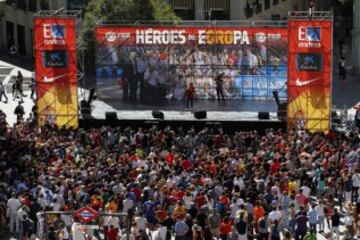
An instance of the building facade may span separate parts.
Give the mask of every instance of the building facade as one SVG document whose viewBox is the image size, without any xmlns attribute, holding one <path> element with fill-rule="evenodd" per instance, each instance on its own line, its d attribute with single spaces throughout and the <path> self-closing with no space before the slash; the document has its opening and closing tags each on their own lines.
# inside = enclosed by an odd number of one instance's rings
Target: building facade
<svg viewBox="0 0 360 240">
<path fill-rule="evenodd" d="M 4 53 L 9 52 L 12 47 L 15 45 L 18 55 L 29 58 L 33 57 L 33 15 L 40 10 L 56 10 L 61 8 L 70 9 L 79 9 L 86 5 L 86 0 L 6 0 L 1 3 L 0 8 L 0 51 Z"/>
<path fill-rule="evenodd" d="M 177 15 L 186 20 L 278 20 L 286 18 L 288 11 L 294 11 L 307 10 L 308 4 L 308 0 L 167 0 L 177 14 Z"/>
<path fill-rule="evenodd" d="M 185 20 L 280 20 L 286 18 L 288 11 L 300 11 L 307 10 L 309 0 L 165 0 L 170 4 L 178 16 Z M 16 46 L 18 56 L 33 57 L 33 17 L 36 12 L 40 10 L 56 10 L 62 8 L 70 10 L 77 9 L 83 9 L 89 0 L 0 0 L 0 52 L 9 52 L 12 46 Z"/>
</svg>

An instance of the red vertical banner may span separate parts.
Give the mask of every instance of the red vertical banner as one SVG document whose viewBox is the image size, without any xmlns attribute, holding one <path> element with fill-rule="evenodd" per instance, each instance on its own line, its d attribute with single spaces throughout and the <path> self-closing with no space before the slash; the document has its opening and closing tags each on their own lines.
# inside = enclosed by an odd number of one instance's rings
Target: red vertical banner
<svg viewBox="0 0 360 240">
<path fill-rule="evenodd" d="M 34 38 L 35 60 L 35 75 L 37 86 L 37 96 L 38 122 L 40 126 L 49 121 L 55 124 L 59 127 L 74 128 L 78 128 L 78 109 L 77 86 L 77 69 L 76 46 L 76 23 L 75 18 L 58 18 L 34 17 Z"/>
<path fill-rule="evenodd" d="M 289 38 L 288 78 L 288 128 L 306 128 L 313 132 L 318 131 L 328 131 L 330 126 L 331 110 L 332 47 L 332 21 L 322 21 L 290 20 L 288 24 Z"/>
</svg>

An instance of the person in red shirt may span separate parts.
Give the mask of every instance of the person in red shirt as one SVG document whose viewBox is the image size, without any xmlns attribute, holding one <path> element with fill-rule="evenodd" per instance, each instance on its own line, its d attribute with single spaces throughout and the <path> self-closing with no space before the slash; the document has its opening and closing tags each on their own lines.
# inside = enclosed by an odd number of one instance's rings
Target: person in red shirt
<svg viewBox="0 0 360 240">
<path fill-rule="evenodd" d="M 170 152 L 166 155 L 165 159 L 167 163 L 169 166 L 173 166 L 174 164 L 174 154 L 171 152 Z"/>
<path fill-rule="evenodd" d="M 226 206 L 226 209 L 228 209 L 230 205 L 231 202 L 230 201 L 229 197 L 227 196 L 225 190 L 224 192 L 220 197 L 220 202 Z"/>
<path fill-rule="evenodd" d="M 204 205 L 206 201 L 205 194 L 206 193 L 202 192 L 196 197 L 195 201 L 198 208 L 200 208 Z"/>
<path fill-rule="evenodd" d="M 107 235 L 107 239 L 110 240 L 117 240 L 118 232 L 119 231 L 115 228 L 113 227 L 115 226 L 111 225 L 106 234 Z"/>
<path fill-rule="evenodd" d="M 216 164 L 213 162 L 209 165 L 209 172 L 212 174 L 216 174 L 217 172 Z"/>
<path fill-rule="evenodd" d="M 186 90 L 186 108 L 189 108 L 189 105 L 192 109 L 193 108 L 195 93 L 195 88 L 193 83 L 190 83 Z"/>
<path fill-rule="evenodd" d="M 222 222 L 221 222 L 219 230 L 220 231 L 220 235 L 221 239 L 227 239 L 228 234 L 231 232 L 232 228 L 232 221 L 227 217 L 226 216 Z"/>
<path fill-rule="evenodd" d="M 99 209 L 103 207 L 103 203 L 101 197 L 99 196 L 94 195 L 91 200 L 91 206 L 94 210 L 99 211 Z"/>
<path fill-rule="evenodd" d="M 157 206 L 156 209 L 157 209 L 156 212 L 156 218 L 159 223 L 163 223 L 163 222 L 166 218 L 167 217 L 167 213 L 161 206 Z"/>
<path fill-rule="evenodd" d="M 279 164 L 278 160 L 275 159 L 271 165 L 271 173 L 272 175 L 276 173 L 277 173 L 280 168 L 280 162 Z"/>
<path fill-rule="evenodd" d="M 183 170 L 185 171 L 191 168 L 192 164 L 190 160 L 186 159 L 184 159 L 182 163 Z"/>
</svg>

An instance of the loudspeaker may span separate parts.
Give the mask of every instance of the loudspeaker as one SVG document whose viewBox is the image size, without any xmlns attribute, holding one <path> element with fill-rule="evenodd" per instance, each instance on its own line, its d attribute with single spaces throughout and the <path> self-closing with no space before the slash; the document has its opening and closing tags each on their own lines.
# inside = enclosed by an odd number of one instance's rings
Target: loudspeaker
<svg viewBox="0 0 360 240">
<path fill-rule="evenodd" d="M 153 109 L 152 114 L 153 118 L 158 119 L 164 119 L 164 113 L 160 111 L 154 110 Z"/>
<path fill-rule="evenodd" d="M 277 114 L 278 119 L 282 121 L 285 121 L 287 117 L 287 102 L 283 102 L 285 103 L 282 103 L 278 105 Z"/>
<path fill-rule="evenodd" d="M 95 101 L 97 97 L 96 98 L 95 92 L 95 88 L 91 88 L 89 93 L 88 102 L 90 105 L 94 99 Z"/>
<path fill-rule="evenodd" d="M 85 100 L 81 100 L 80 103 L 80 111 L 82 115 L 90 115 L 91 113 L 91 105 Z"/>
<path fill-rule="evenodd" d="M 270 115 L 269 112 L 258 112 L 258 116 L 259 120 L 269 120 L 270 119 Z"/>
<path fill-rule="evenodd" d="M 117 113 L 115 112 L 107 112 L 105 113 L 106 121 L 115 121 L 119 120 L 117 118 Z"/>
<path fill-rule="evenodd" d="M 339 116 L 338 115 L 336 111 L 332 111 L 331 113 L 332 119 L 332 123 L 339 124 L 341 124 L 341 117 Z"/>
<path fill-rule="evenodd" d="M 274 98 L 276 103 L 277 103 L 278 107 L 281 105 L 278 93 L 278 91 L 276 90 L 272 92 Z"/>
<path fill-rule="evenodd" d="M 198 111 L 194 112 L 194 117 L 197 119 L 205 119 L 207 116 L 207 112 L 205 111 Z"/>
</svg>

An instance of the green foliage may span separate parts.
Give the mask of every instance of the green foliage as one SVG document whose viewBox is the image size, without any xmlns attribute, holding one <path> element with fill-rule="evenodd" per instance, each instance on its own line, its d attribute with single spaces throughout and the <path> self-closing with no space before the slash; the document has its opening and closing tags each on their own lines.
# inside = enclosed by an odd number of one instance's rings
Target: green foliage
<svg viewBox="0 0 360 240">
<path fill-rule="evenodd" d="M 101 21 L 128 21 L 151 20 L 179 20 L 179 19 L 168 4 L 162 0 L 90 0 L 85 12 L 85 14 L 81 28 L 80 35 L 78 42 L 79 50 L 83 52 L 86 61 L 85 68 L 85 72 L 93 72 L 95 68 L 95 50 L 96 46 L 95 31 L 96 24 Z"/>
<path fill-rule="evenodd" d="M 174 12 L 170 5 L 165 2 L 162 0 L 150 0 L 151 3 L 153 7 L 153 15 L 155 20 L 180 20 L 180 19 Z"/>
</svg>

